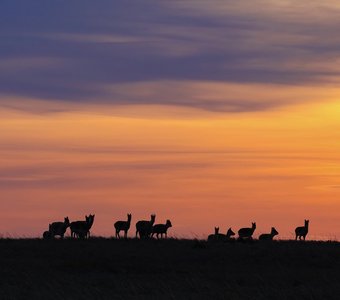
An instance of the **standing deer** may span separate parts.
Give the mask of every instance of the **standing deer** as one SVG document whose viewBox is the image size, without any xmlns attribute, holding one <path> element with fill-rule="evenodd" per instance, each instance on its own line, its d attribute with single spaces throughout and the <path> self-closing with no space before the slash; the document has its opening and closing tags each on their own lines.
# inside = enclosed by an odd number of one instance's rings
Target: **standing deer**
<svg viewBox="0 0 340 300">
<path fill-rule="evenodd" d="M 54 222 L 50 224 L 49 225 L 50 238 L 54 238 L 56 236 L 60 236 L 61 239 L 65 238 L 64 237 L 64 235 L 67 229 L 70 225 L 69 219 L 70 218 L 66 217 L 64 218 L 64 222 Z"/>
<path fill-rule="evenodd" d="M 85 238 L 89 238 L 90 236 L 90 230 L 93 224 L 95 215 L 88 215 L 90 216 L 85 216 L 85 221 L 76 221 L 71 223 L 70 225 L 71 233 L 71 237 Z"/>
<path fill-rule="evenodd" d="M 151 217 L 150 221 L 142 220 L 137 222 L 136 225 L 136 237 L 139 235 L 140 238 L 149 238 L 149 237 L 152 232 L 152 228 L 155 221 L 156 215 L 152 214 Z"/>
<path fill-rule="evenodd" d="M 299 238 L 300 241 L 302 238 L 305 240 L 306 236 L 308 233 L 309 224 L 309 220 L 305 220 L 304 223 L 305 223 L 304 226 L 298 227 L 295 229 L 295 233 L 296 235 L 295 240 L 297 240 Z"/>
<path fill-rule="evenodd" d="M 120 231 L 124 231 L 124 236 L 125 240 L 127 238 L 127 234 L 130 227 L 132 215 L 131 214 L 127 214 L 128 219 L 126 220 L 128 221 L 118 221 L 114 223 L 114 226 L 116 230 L 116 238 L 120 238 L 120 234 L 119 236 Z"/>
<path fill-rule="evenodd" d="M 259 236 L 259 240 L 273 240 L 274 236 L 279 234 L 277 230 L 273 227 L 271 229 L 271 233 L 266 234 L 262 234 Z"/>
<path fill-rule="evenodd" d="M 251 240 L 252 238 L 252 236 L 256 228 L 256 223 L 254 223 L 256 222 L 252 223 L 252 227 L 250 228 L 242 228 L 238 231 L 239 239 L 247 239 Z"/>
<path fill-rule="evenodd" d="M 161 237 L 162 238 L 163 238 L 163 234 L 165 234 L 165 238 L 167 238 L 167 232 L 168 228 L 172 227 L 171 221 L 167 219 L 166 224 L 157 224 L 152 227 L 152 234 L 151 236 L 152 238 L 155 233 L 158 240 L 159 236 L 160 233 Z"/>
</svg>

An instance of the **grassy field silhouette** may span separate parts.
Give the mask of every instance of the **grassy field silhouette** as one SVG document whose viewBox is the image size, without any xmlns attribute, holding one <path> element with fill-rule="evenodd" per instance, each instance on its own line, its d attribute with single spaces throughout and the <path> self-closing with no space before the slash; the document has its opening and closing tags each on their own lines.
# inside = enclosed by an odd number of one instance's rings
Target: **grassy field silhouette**
<svg viewBox="0 0 340 300">
<path fill-rule="evenodd" d="M 168 239 L 169 240 L 140 240 L 134 239 L 122 240 L 98 238 L 92 238 L 88 240 L 80 240 L 0 239 L 0 299 L 209 299 L 337 299 L 340 291 L 340 244 L 336 242 L 297 242 L 293 241 L 209 243 L 205 241 Z"/>
</svg>

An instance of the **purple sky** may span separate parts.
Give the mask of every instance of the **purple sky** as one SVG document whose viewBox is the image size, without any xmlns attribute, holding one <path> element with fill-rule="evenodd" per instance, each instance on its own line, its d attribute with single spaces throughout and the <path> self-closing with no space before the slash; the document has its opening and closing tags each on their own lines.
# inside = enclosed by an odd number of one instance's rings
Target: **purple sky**
<svg viewBox="0 0 340 300">
<path fill-rule="evenodd" d="M 191 82 L 213 82 L 233 84 L 277 84 L 285 86 L 338 85 L 340 42 L 338 31 L 340 24 L 340 5 L 335 1 L 329 1 L 325 4 L 315 1 L 177 1 L 61 1 L 47 2 L 43 0 L 29 1 L 10 0 L 2 1 L 0 13 L 0 102 L 10 106 L 5 97 L 25 97 L 48 101 L 64 101 L 77 103 L 142 104 L 151 104 L 187 106 L 212 111 L 254 111 L 265 110 L 295 100 L 291 98 L 280 101 L 256 99 L 256 103 L 247 97 L 236 98 L 228 93 L 222 100 L 214 101 L 208 97 L 194 97 L 191 93 Z M 131 87 L 153 83 L 153 93 L 144 95 L 129 92 Z M 171 91 L 163 92 L 168 82 L 174 85 Z"/>
</svg>

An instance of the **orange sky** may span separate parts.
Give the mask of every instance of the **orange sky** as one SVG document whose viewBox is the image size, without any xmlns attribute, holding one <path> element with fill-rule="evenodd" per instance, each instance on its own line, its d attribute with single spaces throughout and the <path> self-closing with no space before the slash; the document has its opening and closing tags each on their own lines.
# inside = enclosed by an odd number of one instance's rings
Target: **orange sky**
<svg viewBox="0 0 340 300">
<path fill-rule="evenodd" d="M 171 234 L 180 237 L 204 237 L 218 225 L 224 233 L 230 225 L 235 231 L 256 221 L 258 226 L 255 235 L 266 232 L 274 225 L 282 238 L 293 238 L 294 227 L 303 225 L 304 219 L 310 219 L 310 238 L 332 239 L 340 237 L 339 167 L 340 145 L 340 37 L 340 4 L 336 1 L 309 1 L 263 0 L 241 1 L 226 0 L 136 1 L 67 1 L 67 9 L 58 1 L 35 0 L 35 6 L 28 1 L 10 0 L 0 9 L 1 31 L 0 70 L 0 234 L 7 236 L 40 236 L 50 222 L 61 220 L 67 215 L 72 220 L 83 219 L 85 214 L 95 213 L 94 234 L 112 236 L 114 221 L 124 219 L 131 211 L 133 226 L 138 219 L 148 219 L 151 213 L 157 213 L 156 223 L 172 220 Z"/>
<path fill-rule="evenodd" d="M 2 166 L 0 176 L 2 207 L 0 214 L 0 227 L 4 235 L 21 236 L 39 236 L 47 227 L 49 222 L 59 220 L 66 216 L 73 220 L 82 219 L 85 214 L 96 213 L 96 218 L 93 230 L 95 234 L 108 236 L 113 234 L 113 221 L 125 218 L 127 212 L 132 212 L 134 226 L 135 220 L 148 218 L 151 213 L 157 213 L 156 222 L 164 222 L 169 217 L 173 224 L 170 235 L 182 237 L 204 237 L 218 225 L 223 232 L 230 226 L 235 230 L 256 220 L 258 227 L 256 234 L 268 231 L 274 225 L 280 233 L 280 238 L 291 238 L 296 225 L 302 225 L 305 218 L 310 218 L 310 236 L 315 238 L 332 239 L 340 235 L 339 175 L 340 125 L 340 105 L 335 100 L 316 104 L 285 106 L 275 111 L 234 114 L 219 114 L 213 117 L 208 114 L 196 114 L 193 118 L 170 117 L 164 112 L 162 117 L 148 116 L 149 111 L 157 112 L 157 107 L 129 107 L 130 117 L 118 110 L 90 112 L 85 110 L 41 115 L 2 109 L 0 161 Z M 172 116 L 190 115 L 190 109 L 168 108 Z M 117 118 L 116 111 L 123 116 Z"/>
</svg>

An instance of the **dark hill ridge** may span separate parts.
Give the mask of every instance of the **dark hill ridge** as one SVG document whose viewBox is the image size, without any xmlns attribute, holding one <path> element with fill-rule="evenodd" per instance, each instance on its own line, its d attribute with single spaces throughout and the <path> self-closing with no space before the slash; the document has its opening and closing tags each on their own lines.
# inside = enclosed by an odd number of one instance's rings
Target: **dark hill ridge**
<svg viewBox="0 0 340 300">
<path fill-rule="evenodd" d="M 120 240 L 95 238 L 87 240 L 40 240 L 28 239 L 16 240 L 0 239 L 0 299 L 217 299 L 339 299 L 340 289 L 340 244 L 336 242 L 300 242 L 288 241 L 237 243 L 208 243 L 204 241 L 170 239 L 166 240 Z"/>
</svg>

